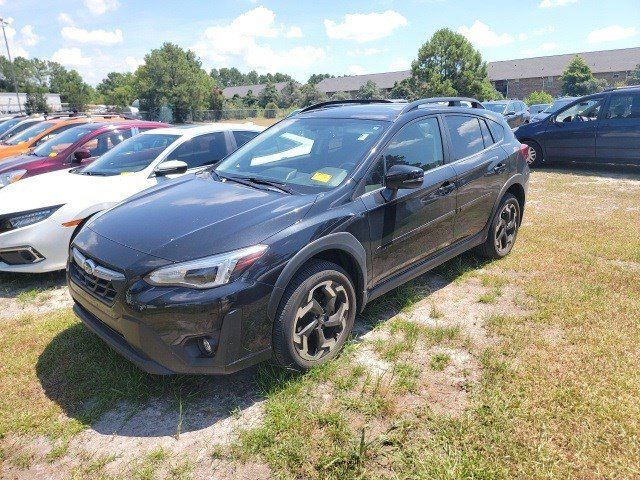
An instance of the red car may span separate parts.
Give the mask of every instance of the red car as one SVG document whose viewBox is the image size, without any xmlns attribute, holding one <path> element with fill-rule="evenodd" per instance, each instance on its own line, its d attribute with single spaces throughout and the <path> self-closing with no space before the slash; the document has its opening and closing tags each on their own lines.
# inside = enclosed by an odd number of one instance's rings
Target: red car
<svg viewBox="0 0 640 480">
<path fill-rule="evenodd" d="M 149 122 L 138 120 L 124 120 L 111 123 L 86 123 L 66 130 L 38 146 L 29 153 L 10 158 L 0 163 L 0 188 L 25 178 L 57 170 L 66 169 L 89 163 L 122 141 L 142 131 L 168 126 L 167 124 L 156 122 Z"/>
</svg>

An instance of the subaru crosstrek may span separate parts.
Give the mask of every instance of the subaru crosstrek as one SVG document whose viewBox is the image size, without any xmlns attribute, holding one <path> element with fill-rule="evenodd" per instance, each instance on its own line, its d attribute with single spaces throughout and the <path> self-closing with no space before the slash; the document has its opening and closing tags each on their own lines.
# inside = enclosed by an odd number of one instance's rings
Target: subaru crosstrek
<svg viewBox="0 0 640 480">
<path fill-rule="evenodd" d="M 450 98 L 398 103 L 381 100 L 329 102 L 308 107 L 269 128 L 213 168 L 147 189 L 89 221 L 72 242 L 67 274 L 75 311 L 85 324 L 114 349 L 149 373 L 225 374 L 271 358 L 281 365 L 302 371 L 335 357 L 349 336 L 357 313 L 371 300 L 471 248 L 488 258 L 501 258 L 512 250 L 523 214 L 529 174 L 521 144 L 515 138 L 501 115 L 484 110 L 477 100 Z"/>
</svg>

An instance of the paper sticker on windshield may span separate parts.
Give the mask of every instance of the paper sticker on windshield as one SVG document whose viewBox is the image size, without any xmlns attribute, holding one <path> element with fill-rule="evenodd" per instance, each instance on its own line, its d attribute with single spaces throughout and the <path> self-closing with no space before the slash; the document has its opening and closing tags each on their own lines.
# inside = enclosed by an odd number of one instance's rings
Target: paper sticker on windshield
<svg viewBox="0 0 640 480">
<path fill-rule="evenodd" d="M 332 175 L 326 173 L 320 172 L 315 172 L 311 178 L 311 179 L 319 182 L 326 183 L 330 181 L 332 177 Z"/>
<path fill-rule="evenodd" d="M 366 139 L 369 135 L 369 133 L 362 133 L 357 139 L 358 141 L 362 141 L 366 140 Z"/>
<path fill-rule="evenodd" d="M 58 155 L 58 153 L 54 151 L 55 152 L 51 152 L 49 155 L 49 157 L 54 157 Z"/>
</svg>

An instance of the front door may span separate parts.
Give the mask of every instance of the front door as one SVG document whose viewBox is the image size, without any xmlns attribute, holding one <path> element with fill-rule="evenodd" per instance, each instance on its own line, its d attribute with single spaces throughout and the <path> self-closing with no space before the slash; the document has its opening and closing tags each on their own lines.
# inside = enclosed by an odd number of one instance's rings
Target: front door
<svg viewBox="0 0 640 480">
<path fill-rule="evenodd" d="M 374 285 L 406 269 L 449 245 L 453 239 L 453 219 L 455 212 L 455 173 L 452 167 L 444 163 L 442 136 L 438 119 L 434 116 L 415 120 L 403 126 L 396 134 L 384 150 L 381 158 L 367 178 L 363 200 L 366 207 L 370 230 L 372 266 L 373 270 L 372 281 Z M 425 171 L 422 188 L 399 190 L 394 198 L 385 200 L 384 173 L 391 167 L 398 164 L 417 166 Z"/>
<path fill-rule="evenodd" d="M 627 92 L 621 91 L 613 94 L 610 98 L 606 113 L 600 123 L 598 130 L 596 144 L 596 161 L 602 163 L 627 164 L 640 165 L 640 92 Z"/>
<path fill-rule="evenodd" d="M 591 162 L 595 158 L 596 148 L 596 136 L 599 116 L 601 111 L 604 97 L 594 97 L 572 104 L 559 112 L 549 121 L 549 125 L 542 138 L 546 159 L 552 161 L 570 161 Z"/>
</svg>

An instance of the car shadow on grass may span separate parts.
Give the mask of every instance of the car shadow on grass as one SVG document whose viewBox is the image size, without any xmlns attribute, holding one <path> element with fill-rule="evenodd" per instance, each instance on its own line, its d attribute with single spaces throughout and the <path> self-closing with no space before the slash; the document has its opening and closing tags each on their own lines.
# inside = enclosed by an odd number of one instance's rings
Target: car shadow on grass
<svg viewBox="0 0 640 480">
<path fill-rule="evenodd" d="M 201 432 L 211 436 L 227 434 L 231 420 L 245 418 L 246 422 L 239 422 L 242 427 L 251 426 L 251 417 L 261 415 L 258 407 L 265 399 L 283 389 L 301 374 L 289 372 L 267 363 L 227 376 L 158 376 L 145 373 L 109 349 L 104 342 L 78 322 L 56 335 L 37 359 L 36 372 L 47 397 L 60 406 L 67 417 L 75 419 L 99 434 L 127 437 L 150 438 L 182 435 Z M 371 302 L 356 319 L 352 341 L 357 342 L 371 330 L 422 300 L 470 270 L 481 268 L 485 263 L 470 255 L 463 255 Z"/>
</svg>

